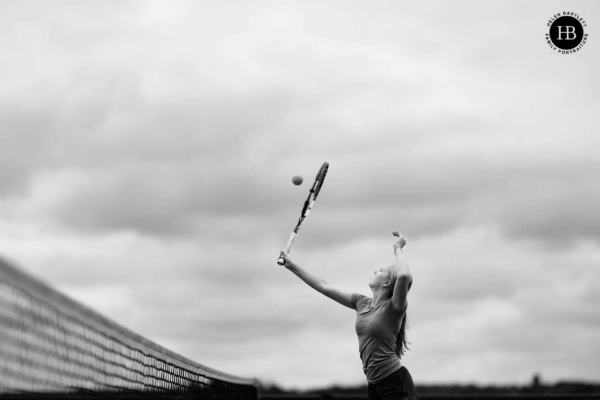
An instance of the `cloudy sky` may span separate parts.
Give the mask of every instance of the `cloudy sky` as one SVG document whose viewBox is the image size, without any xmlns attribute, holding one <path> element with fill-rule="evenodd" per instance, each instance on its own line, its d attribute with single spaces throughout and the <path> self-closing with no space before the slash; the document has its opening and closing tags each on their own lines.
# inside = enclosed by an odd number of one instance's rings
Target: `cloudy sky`
<svg viewBox="0 0 600 400">
<path fill-rule="evenodd" d="M 275 262 L 293 227 L 312 180 L 322 162 L 330 162 L 329 175 L 316 207 L 301 229 L 291 256 L 298 264 L 345 289 L 369 295 L 368 281 L 373 270 L 393 261 L 391 231 L 398 230 L 408 238 L 406 252 L 415 283 L 409 295 L 408 334 L 412 349 L 403 360 L 418 383 L 525 384 L 537 373 L 547 382 L 569 379 L 595 380 L 600 369 L 600 137 L 597 131 L 600 121 L 600 3 L 589 1 L 423 1 L 254 1 L 0 1 L 0 255 L 123 325 L 185 356 L 226 372 L 296 388 L 364 384 L 354 327 L 354 312 L 316 293 Z M 545 43 L 548 19 L 564 11 L 575 11 L 586 20 L 589 40 L 577 54 L 559 55 Z M 306 177 L 303 186 L 293 186 L 290 179 L 296 174 Z"/>
</svg>

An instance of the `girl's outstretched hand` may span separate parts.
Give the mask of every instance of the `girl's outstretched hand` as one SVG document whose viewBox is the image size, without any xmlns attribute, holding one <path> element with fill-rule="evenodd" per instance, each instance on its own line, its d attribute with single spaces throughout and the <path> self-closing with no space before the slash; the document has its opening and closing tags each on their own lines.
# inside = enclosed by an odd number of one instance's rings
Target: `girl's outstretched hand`
<svg viewBox="0 0 600 400">
<path fill-rule="evenodd" d="M 289 268 L 293 263 L 289 258 L 288 254 L 283 250 L 281 250 L 280 253 L 280 257 L 284 259 L 284 264 L 283 266 L 289 269 Z"/>
<path fill-rule="evenodd" d="M 403 247 L 405 246 L 407 242 L 405 238 L 400 234 L 396 231 L 393 231 L 393 236 L 398 237 L 398 240 L 393 244 L 394 252 L 395 253 L 398 248 L 402 251 Z"/>
</svg>

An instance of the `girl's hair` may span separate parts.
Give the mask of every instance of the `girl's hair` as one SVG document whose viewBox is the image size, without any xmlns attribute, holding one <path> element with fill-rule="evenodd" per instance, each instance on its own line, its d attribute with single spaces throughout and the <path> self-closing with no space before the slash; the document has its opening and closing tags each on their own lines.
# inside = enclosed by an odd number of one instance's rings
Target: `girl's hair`
<svg viewBox="0 0 600 400">
<path fill-rule="evenodd" d="M 396 352 L 397 356 L 401 358 L 407 350 L 409 350 L 407 338 L 406 340 L 406 323 L 407 317 L 406 313 L 405 313 L 399 332 L 396 339 Z"/>
<path fill-rule="evenodd" d="M 405 313 L 402 321 L 401 326 L 396 338 L 396 353 L 399 358 L 409 349 L 408 344 L 406 337 L 406 326 L 407 314 Z M 390 265 L 390 276 L 392 283 L 392 289 L 396 282 L 397 276 L 397 272 L 396 265 Z M 391 293 L 393 294 L 393 288 Z"/>
</svg>

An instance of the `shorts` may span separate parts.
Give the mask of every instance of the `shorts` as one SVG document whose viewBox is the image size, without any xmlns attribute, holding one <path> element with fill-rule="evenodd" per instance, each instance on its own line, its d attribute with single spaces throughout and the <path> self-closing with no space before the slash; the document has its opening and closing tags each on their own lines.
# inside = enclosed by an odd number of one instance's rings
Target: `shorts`
<svg viewBox="0 0 600 400">
<path fill-rule="evenodd" d="M 368 384 L 368 400 L 418 400 L 419 398 L 412 378 L 408 370 L 403 365 L 399 370 L 393 373 L 376 384 Z"/>
</svg>

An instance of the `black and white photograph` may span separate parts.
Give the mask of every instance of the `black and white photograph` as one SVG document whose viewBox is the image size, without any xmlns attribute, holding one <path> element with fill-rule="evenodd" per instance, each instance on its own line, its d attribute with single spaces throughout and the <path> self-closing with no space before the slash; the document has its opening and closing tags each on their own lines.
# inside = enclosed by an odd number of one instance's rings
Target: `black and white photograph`
<svg viewBox="0 0 600 400">
<path fill-rule="evenodd" d="M 0 0 L 0 400 L 35 399 L 370 399 L 600 399 L 600 2 L 589 0 L 508 1 L 301 0 Z"/>
</svg>

